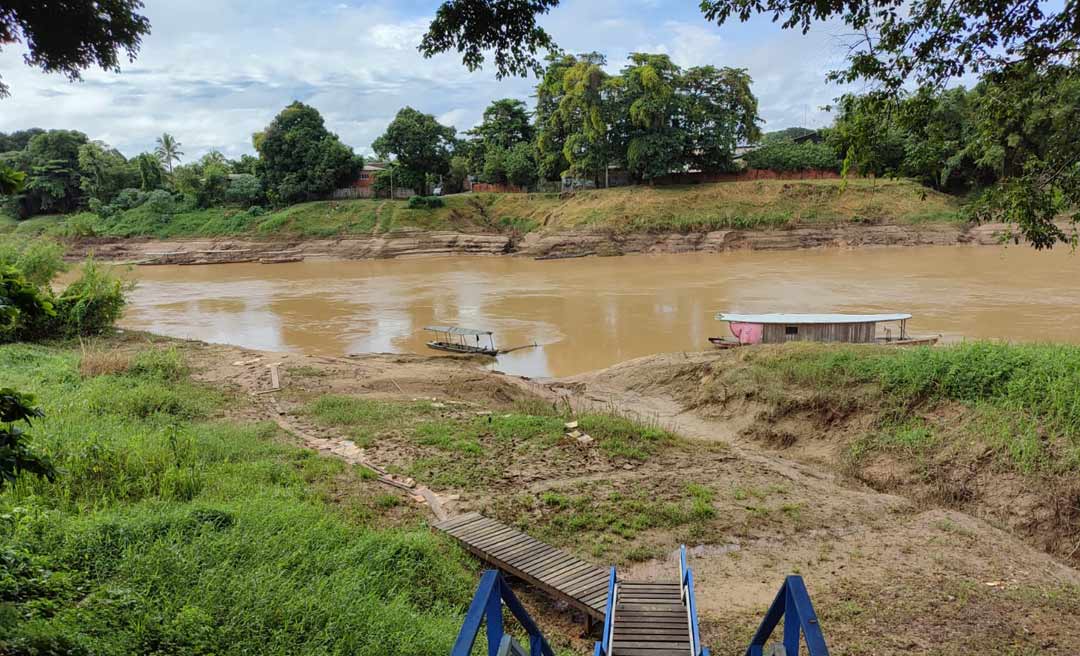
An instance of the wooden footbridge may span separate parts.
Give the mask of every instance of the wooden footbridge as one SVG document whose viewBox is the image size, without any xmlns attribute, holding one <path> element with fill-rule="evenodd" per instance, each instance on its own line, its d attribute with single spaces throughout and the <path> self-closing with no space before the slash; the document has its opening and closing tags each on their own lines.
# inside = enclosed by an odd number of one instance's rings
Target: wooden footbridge
<svg viewBox="0 0 1080 656">
<path fill-rule="evenodd" d="M 434 524 L 434 528 L 453 537 L 474 555 L 498 568 L 485 573 L 450 656 L 469 656 L 483 621 L 487 623 L 488 656 L 554 656 L 553 651 L 500 572 L 508 573 L 585 613 L 590 620 L 603 620 L 601 639 L 597 642 L 593 656 L 709 656 L 709 650 L 701 645 L 692 572 L 688 566 L 685 546 L 681 548 L 678 582 L 635 582 L 620 580 L 615 567 L 602 569 L 479 513 L 468 513 Z M 809 656 L 829 656 L 802 577 L 788 575 L 747 650 L 746 656 L 762 656 L 765 644 L 780 621 L 785 618 L 782 645 L 788 656 L 798 656 L 800 641 L 804 638 Z M 529 651 L 520 648 L 503 629 L 503 604 L 521 624 L 529 638 Z"/>
</svg>

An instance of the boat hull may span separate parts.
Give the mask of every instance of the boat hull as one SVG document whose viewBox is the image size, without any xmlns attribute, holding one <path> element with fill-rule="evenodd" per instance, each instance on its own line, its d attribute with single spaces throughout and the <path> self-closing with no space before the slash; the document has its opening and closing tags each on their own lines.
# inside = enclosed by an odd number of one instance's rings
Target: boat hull
<svg viewBox="0 0 1080 656">
<path fill-rule="evenodd" d="M 496 356 L 499 351 L 495 349 L 458 344 L 447 342 L 432 341 L 425 343 L 429 348 L 453 353 L 477 355 Z"/>
</svg>

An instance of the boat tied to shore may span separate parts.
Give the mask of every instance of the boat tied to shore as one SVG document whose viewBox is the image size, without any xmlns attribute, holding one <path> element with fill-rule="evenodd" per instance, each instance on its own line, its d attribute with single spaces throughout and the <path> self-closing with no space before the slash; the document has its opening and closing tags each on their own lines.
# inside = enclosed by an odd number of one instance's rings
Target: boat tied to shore
<svg viewBox="0 0 1080 656">
<path fill-rule="evenodd" d="M 914 337 L 907 334 L 907 321 L 913 316 L 906 313 L 876 314 L 804 314 L 782 313 L 746 314 L 720 312 L 716 316 L 717 320 L 727 322 L 735 340 L 719 337 L 710 337 L 709 341 L 719 348 L 730 348 L 754 344 L 783 343 L 794 341 L 808 341 L 834 343 L 855 343 L 900 346 L 932 345 L 937 343 L 941 335 Z M 879 323 L 899 325 L 897 331 L 887 325 L 881 335 L 878 331 Z"/>
<path fill-rule="evenodd" d="M 454 326 L 428 326 L 423 329 L 436 334 L 436 338 L 426 343 L 429 348 L 456 353 L 485 355 L 495 357 L 500 351 L 496 348 L 492 331 Z M 487 345 L 482 342 L 481 337 L 487 337 Z"/>
</svg>

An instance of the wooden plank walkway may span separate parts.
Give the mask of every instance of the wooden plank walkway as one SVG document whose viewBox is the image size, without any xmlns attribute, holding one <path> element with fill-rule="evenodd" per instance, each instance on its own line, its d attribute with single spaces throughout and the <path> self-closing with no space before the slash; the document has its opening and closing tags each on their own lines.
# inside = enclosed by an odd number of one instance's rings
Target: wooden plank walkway
<svg viewBox="0 0 1080 656">
<path fill-rule="evenodd" d="M 593 619 L 603 620 L 607 599 L 609 569 L 588 563 L 574 556 L 531 537 L 502 523 L 477 513 L 467 513 L 436 523 L 433 527 L 455 538 L 470 552 L 499 569 L 524 580 L 554 597 L 565 601 Z"/>
<path fill-rule="evenodd" d="M 689 653 L 691 644 L 690 626 L 686 607 L 682 602 L 680 585 L 676 583 L 641 583 L 624 581 L 617 583 L 616 602 L 612 620 L 611 656 L 685 656 Z"/>
</svg>

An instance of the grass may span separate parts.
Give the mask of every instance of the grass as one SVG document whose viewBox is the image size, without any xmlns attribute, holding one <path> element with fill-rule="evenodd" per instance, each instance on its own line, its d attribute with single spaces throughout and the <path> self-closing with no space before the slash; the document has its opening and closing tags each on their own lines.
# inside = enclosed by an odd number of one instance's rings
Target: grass
<svg viewBox="0 0 1080 656">
<path fill-rule="evenodd" d="M 0 494 L 0 652 L 16 655 L 45 654 L 444 654 L 449 651 L 475 583 L 474 569 L 464 554 L 411 520 L 395 521 L 384 514 L 405 512 L 401 500 L 340 462 L 291 446 L 272 423 L 239 423 L 228 420 L 224 411 L 244 401 L 191 381 L 182 356 L 172 349 L 156 349 L 135 354 L 127 368 L 88 367 L 78 347 L 10 345 L 0 347 L 0 370 L 4 384 L 35 393 L 47 414 L 31 430 L 35 447 L 51 456 L 61 472 L 55 483 L 24 477 Z"/>
<path fill-rule="evenodd" d="M 566 196 L 558 194 L 462 194 L 445 197 L 444 207 L 409 209 L 405 202 L 368 199 L 305 202 L 257 217 L 239 208 L 214 208 L 161 216 L 142 206 L 106 219 L 87 213 L 66 217 L 48 216 L 15 223 L 9 220 L 0 222 L 0 231 L 57 235 L 90 233 L 115 237 L 145 236 L 163 238 L 243 236 L 257 238 L 331 238 L 420 229 L 499 233 L 521 235 L 538 230 L 585 230 L 618 233 L 696 232 L 725 229 L 779 229 L 805 225 L 954 222 L 961 221 L 957 200 L 904 180 L 873 181 L 851 180 L 843 191 L 837 180 L 811 180 L 803 181 L 756 181 L 669 187 L 640 186 L 579 192 Z"/>
<path fill-rule="evenodd" d="M 859 454 L 885 449 L 926 452 L 945 446 L 944 438 L 931 426 L 914 415 L 919 410 L 930 410 L 942 402 L 957 402 L 971 411 L 963 435 L 994 448 L 1011 468 L 1024 473 L 1080 472 L 1080 347 L 1066 345 L 974 342 L 939 348 L 894 349 L 809 345 L 775 351 L 753 361 L 762 379 L 773 377 L 787 384 L 809 388 L 826 400 L 832 397 L 851 396 L 851 389 L 871 385 L 883 411 L 879 431 L 855 444 Z"/>
<path fill-rule="evenodd" d="M 477 413 L 470 406 L 378 400 L 336 395 L 321 395 L 307 402 L 301 411 L 317 423 L 339 429 L 362 447 L 383 448 L 391 457 L 407 451 L 412 455 L 396 466 L 395 471 L 440 488 L 476 489 L 498 479 L 504 466 L 539 458 L 572 461 L 581 447 L 574 439 L 565 437 L 565 424 L 572 419 L 578 421 L 578 430 L 591 435 L 595 445 L 607 458 L 620 461 L 645 461 L 664 447 L 675 443 L 675 436 L 663 428 L 611 413 L 596 412 L 573 416 L 554 412 L 548 404 L 526 404 L 511 412 Z"/>
</svg>

